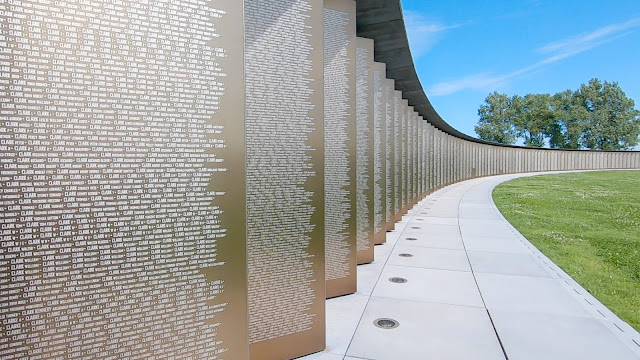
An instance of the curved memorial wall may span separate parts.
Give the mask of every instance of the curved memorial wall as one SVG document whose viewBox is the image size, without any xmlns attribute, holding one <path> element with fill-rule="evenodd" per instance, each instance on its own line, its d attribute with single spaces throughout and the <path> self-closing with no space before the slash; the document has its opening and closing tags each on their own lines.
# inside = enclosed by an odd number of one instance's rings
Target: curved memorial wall
<svg viewBox="0 0 640 360">
<path fill-rule="evenodd" d="M 415 203 L 435 189 L 464 179 L 505 173 L 583 169 L 640 168 L 639 152 L 567 151 L 510 147 L 484 142 L 455 131 L 438 116 L 422 90 L 411 59 L 398 0 L 185 0 L 163 1 L 117 0 L 76 1 L 20 0 L 0 3 L 0 221 L 0 357 L 4 359 L 162 359 L 286 360 L 325 349 L 324 298 L 355 293 L 357 264 L 375 261 L 372 250 Z"/>
</svg>

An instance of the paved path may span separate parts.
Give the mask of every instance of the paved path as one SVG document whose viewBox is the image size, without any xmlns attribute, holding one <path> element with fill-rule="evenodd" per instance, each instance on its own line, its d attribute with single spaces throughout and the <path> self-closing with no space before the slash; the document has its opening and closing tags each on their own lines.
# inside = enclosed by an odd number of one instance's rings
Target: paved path
<svg viewBox="0 0 640 360">
<path fill-rule="evenodd" d="M 376 262 L 358 268 L 358 290 L 356 294 L 327 301 L 327 348 L 325 352 L 308 356 L 304 360 L 370 359 L 374 360 L 449 359 L 482 360 L 487 359 L 534 360 L 605 360 L 640 359 L 640 335 L 602 305 L 536 249 L 505 220 L 493 204 L 490 193 L 497 184 L 524 175 L 505 175 L 462 182 L 437 191 L 420 202 L 387 237 L 387 244 L 376 247 Z M 396 329 L 382 329 L 374 326 L 374 319 L 393 318 L 401 324 Z M 407 283 L 393 283 L 388 280 L 393 277 L 405 278 Z"/>
</svg>

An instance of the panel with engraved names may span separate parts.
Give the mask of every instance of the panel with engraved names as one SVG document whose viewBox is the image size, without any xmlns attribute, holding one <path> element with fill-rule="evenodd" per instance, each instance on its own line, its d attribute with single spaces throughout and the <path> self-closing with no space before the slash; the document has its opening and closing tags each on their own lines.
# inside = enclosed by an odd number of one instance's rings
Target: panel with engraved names
<svg viewBox="0 0 640 360">
<path fill-rule="evenodd" d="M 2 93 L 0 193 L 3 230 L 0 254 L 0 322 L 11 325 L 2 327 L 0 350 L 2 359 L 23 358 L 174 358 L 247 359 L 245 209 L 243 25 L 242 3 L 230 0 L 210 1 L 180 0 L 170 5 L 127 0 L 117 1 L 66 2 L 35 0 L 2 2 L 0 25 L 4 42 L 0 62 L 12 71 L 0 73 L 0 89 Z"/>
</svg>

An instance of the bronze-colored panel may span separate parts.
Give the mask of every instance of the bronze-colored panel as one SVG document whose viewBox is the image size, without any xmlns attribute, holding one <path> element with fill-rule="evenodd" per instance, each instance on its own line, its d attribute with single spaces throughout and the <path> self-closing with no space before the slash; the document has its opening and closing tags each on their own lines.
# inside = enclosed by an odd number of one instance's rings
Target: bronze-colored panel
<svg viewBox="0 0 640 360">
<path fill-rule="evenodd" d="M 451 137 L 448 133 L 443 134 L 445 151 L 444 153 L 446 157 L 445 174 L 445 185 L 449 185 L 452 181 L 452 160 L 451 141 Z"/>
<path fill-rule="evenodd" d="M 457 180 L 456 163 L 457 157 L 456 159 L 457 154 L 456 143 L 456 138 L 452 136 L 449 136 L 449 140 L 450 146 L 449 144 L 450 152 L 450 183 L 455 183 Z"/>
<path fill-rule="evenodd" d="M 415 134 L 413 125 L 414 121 L 414 111 L 412 106 L 407 107 L 407 116 L 406 145 L 406 159 L 407 164 L 406 197 L 407 204 L 406 207 L 407 211 L 412 208 L 414 200 L 413 196 L 414 178 L 414 156 L 413 152 L 414 142 L 414 136 Z"/>
<path fill-rule="evenodd" d="M 431 131 L 432 129 L 432 138 L 433 142 L 432 149 L 433 150 L 432 155 L 432 175 L 433 185 L 432 189 L 434 190 L 439 187 L 439 178 L 441 159 L 439 155 L 439 130 L 432 126 Z"/>
<path fill-rule="evenodd" d="M 435 128 L 430 124 L 428 124 L 428 133 L 427 144 L 429 153 L 428 156 L 428 180 L 429 178 L 428 188 L 429 192 L 433 192 L 436 186 L 435 173 Z"/>
<path fill-rule="evenodd" d="M 424 189 L 424 178 L 423 174 L 424 170 L 424 122 L 423 118 L 419 115 L 417 124 L 418 128 L 418 193 L 419 201 L 423 197 Z"/>
<path fill-rule="evenodd" d="M 432 143 L 431 132 L 432 126 L 425 119 L 425 181 L 425 195 L 431 192 L 432 184 L 431 175 L 432 159 Z"/>
<path fill-rule="evenodd" d="M 468 148 L 469 142 L 465 140 L 461 140 L 460 143 L 460 174 L 461 180 L 465 180 L 469 178 L 468 174 L 468 170 L 467 166 L 468 162 Z"/>
<path fill-rule="evenodd" d="M 402 208 L 401 214 L 403 215 L 408 213 L 409 205 L 409 199 L 408 195 L 409 189 L 409 151 L 408 153 L 409 140 L 408 135 L 409 131 L 408 127 L 409 123 L 409 107 L 407 99 L 402 99 L 401 103 L 402 115 L 401 137 L 402 143 L 401 178 L 402 190 L 401 192 L 402 200 L 401 204 Z"/>
<path fill-rule="evenodd" d="M 429 142 L 429 125 L 427 121 L 423 119 L 422 123 L 423 127 L 423 142 L 422 140 L 423 147 L 423 156 L 422 154 L 423 168 L 422 172 L 423 180 L 423 190 L 422 194 L 424 198 L 428 194 L 429 188 L 429 145 L 428 140 Z"/>
<path fill-rule="evenodd" d="M 382 63 L 374 63 L 373 66 L 374 112 L 374 146 L 373 150 L 374 166 L 374 196 L 373 200 L 374 214 L 374 240 L 375 244 L 384 244 L 386 241 L 386 150 L 387 146 L 386 139 L 386 123 L 387 101 L 387 95 L 385 83 L 386 79 L 386 66 Z"/>
<path fill-rule="evenodd" d="M 451 136 L 449 137 L 450 143 L 450 159 L 451 164 L 450 169 L 450 179 L 451 183 L 454 183 L 458 181 L 457 166 L 457 142 L 455 137 Z"/>
<path fill-rule="evenodd" d="M 452 138 L 449 134 L 445 134 L 446 153 L 447 157 L 446 176 L 447 176 L 446 183 L 447 185 L 453 182 L 453 157 L 452 142 Z"/>
<path fill-rule="evenodd" d="M 422 124 L 424 123 L 421 116 L 418 116 L 416 124 L 417 126 L 417 150 L 416 148 L 417 154 L 417 198 L 418 202 L 421 200 L 423 187 L 422 183 L 423 179 L 422 173 L 423 169 L 423 165 L 422 162 L 424 158 L 422 157 L 423 137 L 423 128 Z"/>
<path fill-rule="evenodd" d="M 427 195 L 429 187 L 428 184 L 428 125 L 429 125 L 427 121 L 421 118 L 422 122 L 422 161 L 423 165 L 422 166 L 422 196 L 423 198 Z"/>
<path fill-rule="evenodd" d="M 355 112 L 356 34 L 356 9 L 355 2 L 351 0 L 324 0 L 324 11 L 324 101 L 325 183 L 325 206 L 326 294 L 327 298 L 353 293 L 357 290 L 356 202 L 356 116 Z"/>
<path fill-rule="evenodd" d="M 411 106 L 410 108 L 410 129 L 411 133 L 410 138 L 410 145 L 409 149 L 410 155 L 410 160 L 411 164 L 409 177 L 411 182 L 411 185 L 409 189 L 410 201 L 410 209 L 414 206 L 417 201 L 415 190 L 417 185 L 416 168 L 417 163 L 416 162 L 416 155 L 417 133 L 416 129 L 417 119 L 417 114 Z"/>
<path fill-rule="evenodd" d="M 374 104 L 373 71 L 374 46 L 373 40 L 362 38 L 356 38 L 356 126 L 357 130 L 356 143 L 356 176 L 357 198 L 357 254 L 358 264 L 371 263 L 374 259 L 374 203 L 374 129 L 373 110 Z"/>
<path fill-rule="evenodd" d="M 442 172 L 444 160 L 441 147 L 442 143 L 441 138 L 442 133 L 439 129 L 435 129 L 435 159 L 436 163 L 435 168 L 436 188 L 440 188 L 442 184 Z"/>
<path fill-rule="evenodd" d="M 451 180 L 451 158 L 450 139 L 450 135 L 444 132 L 443 137 L 443 142 L 444 150 L 443 155 L 445 156 L 444 177 L 444 185 L 450 184 Z"/>
<path fill-rule="evenodd" d="M 400 91 L 394 90 L 394 168 L 394 217 L 396 222 L 402 220 L 403 198 L 403 154 L 402 150 L 403 144 L 402 132 L 403 120 L 403 105 L 402 94 Z"/>
<path fill-rule="evenodd" d="M 463 142 L 459 139 L 456 138 L 456 152 L 454 157 L 456 164 L 456 182 L 460 181 L 464 179 L 463 170 L 464 160 L 463 156 L 464 156 Z"/>
<path fill-rule="evenodd" d="M 386 146 L 385 150 L 386 154 L 386 182 L 385 186 L 386 190 L 386 204 L 385 208 L 386 214 L 386 230 L 391 231 L 395 228 L 395 213 L 394 209 L 395 203 L 395 193 L 394 189 L 395 185 L 395 156 L 394 158 L 395 140 L 394 134 L 395 114 L 394 110 L 395 98 L 394 81 L 389 79 L 385 79 L 386 108 L 385 125 L 386 129 L 385 134 L 386 142 Z"/>
<path fill-rule="evenodd" d="M 442 155 L 442 133 L 439 129 L 435 129 L 435 134 L 436 138 L 435 139 L 436 144 L 435 155 L 435 159 L 436 163 L 435 167 L 436 171 L 435 175 L 436 179 L 436 188 L 440 188 L 442 185 L 442 179 L 444 159 Z"/>
<path fill-rule="evenodd" d="M 443 150 L 442 155 L 444 155 L 444 164 L 443 173 L 444 177 L 442 186 L 448 185 L 450 181 L 451 165 L 451 151 L 449 147 L 449 134 L 443 132 L 442 137 L 442 144 Z"/>
<path fill-rule="evenodd" d="M 469 148 L 470 142 L 463 139 L 462 144 L 462 175 L 464 180 L 469 179 L 469 172 L 468 168 L 469 160 Z"/>
<path fill-rule="evenodd" d="M 449 168 L 450 170 L 449 161 L 448 136 L 447 133 L 441 132 L 441 140 L 442 144 L 441 149 L 441 156 L 443 157 L 442 176 L 442 186 L 446 186 L 449 181 Z"/>
<path fill-rule="evenodd" d="M 325 349 L 325 257 L 324 202 L 323 17 L 323 0 L 245 0 L 246 63 L 247 95 L 246 99 L 247 137 L 247 217 L 249 291 L 248 296 L 250 358 L 254 360 L 278 360 L 298 357 Z"/>
<path fill-rule="evenodd" d="M 436 188 L 440 188 L 443 185 L 444 161 L 442 142 L 442 131 L 436 129 L 436 150 L 435 154 L 437 163 L 436 166 Z"/>
<path fill-rule="evenodd" d="M 463 180 L 465 180 L 469 178 L 468 170 L 469 158 L 469 151 L 468 153 L 470 142 L 464 140 L 462 141 L 461 142 L 461 152 L 462 150 L 461 159 L 461 164 L 462 162 L 461 171 L 461 175 Z"/>
<path fill-rule="evenodd" d="M 75 7 L 60 1 L 11 2 L 11 30 L 3 29 L 3 48 L 0 59 L 11 71 L 2 71 L 2 148 L 0 175 L 2 230 L 0 310 L 3 359 L 26 358 L 102 359 L 109 358 L 215 358 L 231 360 L 248 358 L 246 297 L 244 93 L 242 3 L 232 0 L 209 3 L 185 0 L 177 8 L 140 6 L 138 1 L 92 1 Z"/>
<path fill-rule="evenodd" d="M 422 133 L 422 123 L 421 116 L 417 116 L 416 125 L 417 132 L 416 139 L 416 164 L 417 162 L 416 169 L 416 203 L 420 201 L 421 197 L 422 185 L 422 180 L 423 178 L 421 173 L 422 169 L 422 158 L 421 154 L 422 148 L 422 142 L 423 138 Z"/>
<path fill-rule="evenodd" d="M 419 159 L 420 139 L 419 122 L 419 118 L 418 114 L 414 111 L 414 145 L 413 149 L 414 155 L 414 190 L 413 188 L 414 206 L 419 200 L 420 179 L 419 174 L 420 166 Z"/>
</svg>

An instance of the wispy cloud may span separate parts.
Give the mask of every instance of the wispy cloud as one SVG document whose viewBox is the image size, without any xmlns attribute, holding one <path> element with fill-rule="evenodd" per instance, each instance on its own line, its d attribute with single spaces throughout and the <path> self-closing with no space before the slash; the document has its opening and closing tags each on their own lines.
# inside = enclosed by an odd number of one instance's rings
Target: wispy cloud
<svg viewBox="0 0 640 360">
<path fill-rule="evenodd" d="M 579 54 L 633 33 L 633 29 L 640 26 L 640 18 L 635 18 L 626 22 L 608 25 L 587 33 L 562 39 L 545 45 L 538 48 L 537 52 L 546 56 L 545 58 L 531 65 L 527 66 L 506 74 L 498 75 L 493 75 L 489 73 L 484 73 L 469 75 L 456 80 L 438 83 L 430 87 L 427 92 L 431 96 L 442 96 L 449 95 L 464 90 L 478 90 L 489 91 L 494 90 L 498 87 L 504 85 L 514 78 L 539 70 L 543 67 L 559 61 Z"/>
<path fill-rule="evenodd" d="M 412 11 L 404 11 L 404 19 L 411 50 L 413 57 L 417 59 L 427 53 L 441 38 L 443 33 L 445 32 L 462 26 L 462 24 L 457 24 L 449 25 L 429 20 L 426 16 L 418 12 Z"/>
<path fill-rule="evenodd" d="M 635 18 L 623 23 L 613 24 L 600 28 L 588 33 L 570 37 L 544 45 L 538 49 L 538 52 L 544 54 L 553 54 L 557 55 L 566 54 L 576 54 L 596 47 L 616 39 L 622 34 L 626 34 L 633 28 L 640 26 L 640 18 Z"/>
<path fill-rule="evenodd" d="M 438 83 L 430 87 L 427 92 L 429 96 L 440 96 L 449 95 L 464 90 L 485 90 L 497 87 L 506 80 L 503 76 L 495 76 L 485 73 L 480 74 L 474 74 L 451 81 Z"/>
</svg>

